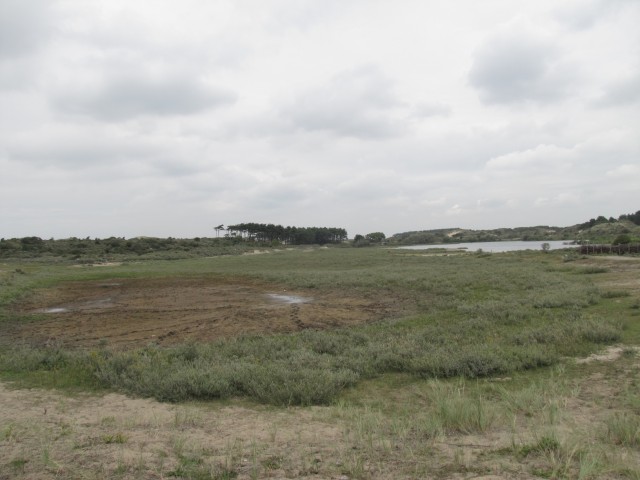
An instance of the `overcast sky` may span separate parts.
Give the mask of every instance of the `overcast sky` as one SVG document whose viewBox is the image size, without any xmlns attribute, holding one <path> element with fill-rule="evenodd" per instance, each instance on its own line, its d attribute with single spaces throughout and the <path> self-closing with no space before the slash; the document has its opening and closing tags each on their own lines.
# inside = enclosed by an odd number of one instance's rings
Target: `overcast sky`
<svg viewBox="0 0 640 480">
<path fill-rule="evenodd" d="M 640 210 L 640 2 L 636 0 L 449 0 L 180 0 L 59 0 L 0 0 L 0 237 L 215 236 L 214 225 L 251 222 L 346 228 L 350 236 L 383 230 L 387 235 L 404 231 L 451 227 L 478 228 L 576 224 L 598 215 L 615 216 Z"/>
</svg>

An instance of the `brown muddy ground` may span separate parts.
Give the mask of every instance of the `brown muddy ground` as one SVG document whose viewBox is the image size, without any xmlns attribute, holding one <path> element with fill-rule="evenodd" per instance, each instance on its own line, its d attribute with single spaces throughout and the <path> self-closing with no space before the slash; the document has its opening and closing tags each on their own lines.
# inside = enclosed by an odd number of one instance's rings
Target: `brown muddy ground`
<svg viewBox="0 0 640 480">
<path fill-rule="evenodd" d="M 168 345 L 189 341 L 209 341 L 228 336 L 292 332 L 304 329 L 324 329 L 375 321 L 389 315 L 394 308 L 392 300 L 370 299 L 316 291 L 287 291 L 280 287 L 243 280 L 225 280 L 210 278 L 182 278 L 173 277 L 154 279 L 120 279 L 66 283 L 56 287 L 38 291 L 17 308 L 19 314 L 34 314 L 34 321 L 11 326 L 2 340 L 13 343 L 45 344 L 61 343 L 69 347 L 90 347 L 106 342 L 111 346 L 126 347 L 145 345 L 151 342 Z"/>
</svg>

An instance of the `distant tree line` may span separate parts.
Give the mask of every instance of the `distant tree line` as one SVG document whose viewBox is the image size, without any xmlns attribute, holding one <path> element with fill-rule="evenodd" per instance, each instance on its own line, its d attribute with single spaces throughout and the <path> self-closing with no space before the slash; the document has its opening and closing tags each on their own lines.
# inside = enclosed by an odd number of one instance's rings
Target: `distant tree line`
<svg viewBox="0 0 640 480">
<path fill-rule="evenodd" d="M 197 237 L 190 239 L 146 237 L 125 238 L 111 237 L 105 239 L 89 238 L 44 239 L 34 236 L 19 238 L 0 238 L 0 258 L 24 258 L 49 257 L 88 258 L 98 260 L 104 258 L 138 256 L 153 258 L 177 258 L 238 253 L 244 249 L 253 248 L 254 244 L 271 245 L 275 242 L 292 245 L 339 243 L 348 239 L 346 229 L 319 227 L 286 227 L 270 224 L 244 223 L 225 227 L 219 224 L 216 228 L 216 238 Z M 219 236 L 224 229 L 228 233 Z"/>
<path fill-rule="evenodd" d="M 344 228 L 324 227 L 301 227 L 289 226 L 285 227 L 281 225 L 253 223 L 241 223 L 233 225 L 226 226 L 227 233 L 224 237 L 228 238 L 239 237 L 245 240 L 260 242 L 278 242 L 291 245 L 340 243 L 348 239 L 347 232 Z"/>
<path fill-rule="evenodd" d="M 640 226 L 640 210 L 634 213 L 620 215 L 619 218 L 599 216 L 586 222 L 566 227 L 546 226 L 542 225 L 526 227 L 506 228 L 487 230 L 475 230 L 456 228 L 413 231 L 395 234 L 386 241 L 390 244 L 406 245 L 425 244 L 433 244 L 514 240 L 544 241 L 557 240 L 574 240 L 578 242 L 623 243 L 629 241 L 635 243 L 640 236 L 637 229 L 633 224 Z M 621 235 L 627 236 L 617 237 Z"/>
<path fill-rule="evenodd" d="M 541 241 L 571 239 L 572 234 L 559 227 L 539 226 L 531 227 L 503 228 L 488 230 L 469 230 L 457 228 L 406 232 L 393 235 L 389 240 L 389 243 L 403 245 L 460 243 L 487 242 L 511 240 Z"/>
<path fill-rule="evenodd" d="M 0 258 L 8 258 L 12 257 L 27 258 L 42 256 L 63 257 L 90 257 L 98 258 L 113 255 L 143 255 L 160 252 L 192 252 L 199 249 L 216 247 L 220 246 L 220 242 L 215 239 L 180 239 L 170 238 L 140 237 L 127 239 L 116 237 L 112 237 L 104 239 L 79 238 L 73 237 L 65 239 L 42 239 L 36 236 L 19 238 L 0 239 Z"/>
</svg>

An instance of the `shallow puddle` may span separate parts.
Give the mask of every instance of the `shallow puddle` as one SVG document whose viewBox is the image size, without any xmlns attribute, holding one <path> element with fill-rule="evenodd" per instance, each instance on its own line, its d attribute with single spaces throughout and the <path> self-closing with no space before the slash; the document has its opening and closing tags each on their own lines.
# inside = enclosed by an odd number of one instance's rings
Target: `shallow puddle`
<svg viewBox="0 0 640 480">
<path fill-rule="evenodd" d="M 271 294 L 267 294 L 268 297 L 278 302 L 288 304 L 295 304 L 308 303 L 312 301 L 312 299 L 307 297 L 303 297 L 294 295 L 288 295 L 269 293 Z"/>
<path fill-rule="evenodd" d="M 34 310 L 33 313 L 56 314 L 61 313 L 78 312 L 88 310 L 98 310 L 115 307 L 116 305 L 111 298 L 102 298 L 81 303 L 69 305 L 64 307 L 53 307 Z"/>
<path fill-rule="evenodd" d="M 56 313 L 64 313 L 69 311 L 67 308 L 57 307 L 53 308 L 49 308 L 41 310 L 40 309 L 37 313 L 55 314 Z"/>
</svg>

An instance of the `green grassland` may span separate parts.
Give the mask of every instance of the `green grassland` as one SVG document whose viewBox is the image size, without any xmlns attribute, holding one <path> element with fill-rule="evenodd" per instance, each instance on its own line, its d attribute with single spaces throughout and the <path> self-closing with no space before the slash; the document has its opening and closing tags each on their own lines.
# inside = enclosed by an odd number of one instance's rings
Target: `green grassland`
<svg viewBox="0 0 640 480">
<path fill-rule="evenodd" d="M 230 256 L 172 261 L 151 261 L 127 264 L 106 271 L 95 268 L 72 269 L 65 265 L 28 264 L 5 267 L 14 270 L 4 274 L 0 308 L 3 322 L 37 321 L 37 317 L 16 318 L 9 308 L 12 302 L 36 288 L 70 280 L 123 277 L 192 276 L 247 277 L 302 291 L 336 291 L 356 296 L 388 299 L 399 304 L 402 315 L 363 326 L 322 331 L 308 330 L 293 334 L 225 339 L 209 344 L 192 343 L 165 349 L 152 344 L 136 350 L 116 351 L 107 347 L 71 352 L 62 345 L 46 348 L 4 347 L 0 357 L 2 376 L 38 382 L 78 382 L 78 386 L 114 389 L 170 401 L 237 397 L 241 396 L 272 404 L 321 404 L 333 401 L 344 389 L 388 373 L 408 374 L 417 378 L 482 377 L 554 365 L 563 357 L 583 355 L 622 338 L 628 322 L 624 318 L 605 316 L 601 305 L 611 301 L 593 283 L 587 268 L 561 262 L 562 253 L 546 254 L 536 252 L 495 255 L 421 255 L 393 249 L 300 249 L 253 256 Z"/>
<path fill-rule="evenodd" d="M 640 366 L 637 346 L 640 342 L 640 298 L 637 286 L 638 262 L 634 257 L 619 261 L 582 257 L 568 251 L 449 254 L 379 248 L 310 248 L 275 249 L 264 255 L 233 255 L 173 260 L 130 261 L 110 268 L 76 267 L 73 261 L 6 261 L 0 265 L 0 333 L 20 322 L 38 322 L 39 315 L 18 316 L 12 306 L 39 289 L 70 281 L 128 278 L 210 277 L 253 280 L 312 296 L 322 292 L 383 300 L 396 306 L 388 318 L 357 327 L 226 339 L 166 347 L 155 345 L 126 350 L 104 345 L 79 351 L 58 343 L 44 348 L 3 343 L 0 347 L 0 379 L 12 388 L 52 389 L 55 393 L 29 404 L 29 394 L 15 396 L 42 417 L 23 419 L 0 415 L 0 474 L 13 478 L 163 478 L 206 479 L 237 478 L 519 478 L 640 479 Z M 128 403 L 130 409 L 83 419 L 74 417 L 73 409 L 89 408 L 105 393 L 113 391 L 170 402 L 150 416 Z M 610 361 L 585 363 L 576 361 L 615 343 L 620 356 Z"/>
</svg>

